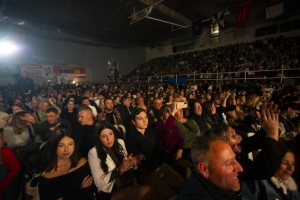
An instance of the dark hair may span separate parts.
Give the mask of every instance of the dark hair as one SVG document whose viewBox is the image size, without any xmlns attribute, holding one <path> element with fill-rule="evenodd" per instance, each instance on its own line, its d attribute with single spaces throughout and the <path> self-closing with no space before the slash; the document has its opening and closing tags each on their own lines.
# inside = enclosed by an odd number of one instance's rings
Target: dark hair
<svg viewBox="0 0 300 200">
<path fill-rule="evenodd" d="M 123 95 L 121 99 L 120 100 L 121 104 L 123 104 L 125 100 L 130 99 L 130 98 L 124 95 L 124 97 Z"/>
<path fill-rule="evenodd" d="M 204 104 L 204 111 L 209 114 L 211 114 L 211 108 L 214 103 L 213 101 L 206 101 Z"/>
<path fill-rule="evenodd" d="M 288 108 L 292 108 L 290 109 L 300 111 L 300 105 L 297 103 L 289 103 L 284 106 L 284 110 L 288 110 Z"/>
<path fill-rule="evenodd" d="M 17 103 L 12 106 L 13 107 L 15 106 L 21 108 L 22 110 L 26 110 L 25 109 L 24 105 L 20 103 Z"/>
<path fill-rule="evenodd" d="M 18 97 L 14 100 L 17 101 L 15 100 L 20 100 L 22 105 L 23 103 L 24 105 L 24 100 L 22 98 Z"/>
<path fill-rule="evenodd" d="M 52 113 L 58 114 L 58 110 L 56 108 L 52 107 L 51 107 L 47 109 L 46 112 L 47 113 L 54 112 Z"/>
<path fill-rule="evenodd" d="M 206 132 L 207 137 L 209 135 L 216 135 L 223 139 L 226 143 L 228 140 L 228 133 L 227 135 L 228 129 L 228 125 L 222 124 L 219 124 L 212 126 L 211 129 Z"/>
<path fill-rule="evenodd" d="M 73 100 L 69 100 L 68 99 L 67 104 L 70 102 L 74 102 L 72 103 L 75 104 L 75 101 Z"/>
<path fill-rule="evenodd" d="M 105 102 L 108 100 L 114 101 L 113 100 L 112 98 L 105 98 L 104 101 Z"/>
<path fill-rule="evenodd" d="M 173 96 L 172 94 L 167 94 L 167 96 L 165 98 L 165 102 L 168 103 L 169 101 L 170 96 L 174 97 Z"/>
<path fill-rule="evenodd" d="M 69 95 L 67 99 L 65 100 L 66 102 L 70 100 L 72 97 L 74 99 L 75 103 L 76 104 L 80 104 L 79 101 L 79 97 L 75 95 Z"/>
<path fill-rule="evenodd" d="M 160 108 L 157 119 L 158 121 L 162 121 L 162 117 L 164 112 L 164 109 L 167 107 L 171 108 L 171 110 L 172 110 L 171 106 L 166 104 L 167 105 L 164 105 Z"/>
<path fill-rule="evenodd" d="M 188 107 L 190 108 L 189 111 L 190 109 L 189 116 L 195 115 L 195 103 L 199 103 L 202 108 L 202 105 L 196 100 L 189 100 Z"/>
<path fill-rule="evenodd" d="M 106 163 L 107 153 L 105 149 L 105 148 L 100 141 L 99 136 L 102 131 L 102 130 L 107 129 L 113 130 L 112 131 L 115 137 L 115 139 L 112 147 L 115 153 L 119 160 L 122 160 L 124 156 L 125 153 L 123 148 L 119 143 L 117 139 L 118 132 L 117 131 L 115 127 L 106 120 L 102 120 L 104 121 L 97 122 L 95 125 L 93 133 L 93 138 L 98 157 L 100 160 L 100 165 L 105 174 L 106 173 L 108 172 L 108 167 Z"/>
<path fill-rule="evenodd" d="M 70 169 L 77 166 L 78 163 L 81 157 L 79 151 L 77 142 L 75 137 L 71 130 L 70 126 L 67 126 L 69 125 L 62 123 L 58 123 L 55 127 L 51 134 L 50 138 L 47 143 L 47 146 L 44 148 L 49 148 L 45 150 L 44 151 L 46 155 L 42 156 L 49 160 L 49 164 L 47 166 L 45 170 L 47 172 L 51 171 L 52 169 L 57 170 L 57 148 L 60 141 L 65 137 L 69 137 L 73 139 L 74 141 L 74 151 L 72 155 L 70 157 L 71 164 Z"/>
<path fill-rule="evenodd" d="M 84 100 L 89 100 L 89 98 L 84 96 L 84 98 L 83 96 L 81 100 L 83 101 Z"/>
<path fill-rule="evenodd" d="M 146 110 L 145 110 L 142 108 L 136 107 L 132 109 L 131 114 L 131 119 L 134 120 L 136 115 L 138 115 L 142 112 L 145 112 L 147 114 Z"/>
</svg>

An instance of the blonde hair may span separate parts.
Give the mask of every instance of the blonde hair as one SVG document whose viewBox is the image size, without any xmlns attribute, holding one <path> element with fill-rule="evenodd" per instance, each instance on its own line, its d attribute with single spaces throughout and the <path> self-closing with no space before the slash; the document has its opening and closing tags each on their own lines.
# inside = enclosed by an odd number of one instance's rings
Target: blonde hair
<svg viewBox="0 0 300 200">
<path fill-rule="evenodd" d="M 245 105 L 248 107 L 255 107 L 258 101 L 259 101 L 259 97 L 255 95 L 254 95 L 246 101 Z"/>
<path fill-rule="evenodd" d="M 12 120 L 11 121 L 8 125 L 13 127 L 14 133 L 18 135 L 22 134 L 22 133 L 28 126 L 26 121 L 21 119 L 21 117 L 27 115 L 25 114 L 29 114 L 33 116 L 30 112 L 26 111 L 16 112 L 12 117 Z"/>
</svg>

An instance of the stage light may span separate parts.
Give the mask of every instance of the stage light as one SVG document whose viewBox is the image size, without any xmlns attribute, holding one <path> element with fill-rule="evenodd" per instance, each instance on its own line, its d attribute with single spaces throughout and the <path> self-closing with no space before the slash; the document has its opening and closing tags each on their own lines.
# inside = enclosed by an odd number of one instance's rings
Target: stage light
<svg viewBox="0 0 300 200">
<path fill-rule="evenodd" d="M 0 40 L 0 55 L 9 55 L 13 54 L 17 52 L 19 48 L 14 44 L 9 42 L 1 42 Z"/>
</svg>

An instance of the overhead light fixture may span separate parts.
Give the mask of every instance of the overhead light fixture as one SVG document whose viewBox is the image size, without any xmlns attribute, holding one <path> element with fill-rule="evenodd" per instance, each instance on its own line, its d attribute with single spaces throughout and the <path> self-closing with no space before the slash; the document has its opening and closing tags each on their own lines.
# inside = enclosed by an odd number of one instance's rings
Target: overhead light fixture
<svg viewBox="0 0 300 200">
<path fill-rule="evenodd" d="M 0 55 L 9 55 L 14 53 L 18 51 L 19 50 L 18 46 L 10 42 L 1 42 L 0 40 Z"/>
<path fill-rule="evenodd" d="M 25 23 L 25 21 L 23 20 L 19 22 L 18 25 L 24 25 Z"/>
</svg>

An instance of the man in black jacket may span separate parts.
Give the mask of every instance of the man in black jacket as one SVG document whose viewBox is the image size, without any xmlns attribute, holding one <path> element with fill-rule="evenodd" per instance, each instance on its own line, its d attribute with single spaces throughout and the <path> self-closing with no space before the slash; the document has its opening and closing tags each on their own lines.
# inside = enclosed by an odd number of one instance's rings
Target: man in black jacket
<svg viewBox="0 0 300 200">
<path fill-rule="evenodd" d="M 130 105 L 131 101 L 130 98 L 125 95 L 121 98 L 121 103 L 118 108 L 119 114 L 120 112 L 121 119 L 126 130 L 126 134 L 127 136 L 130 135 L 130 127 L 131 113 L 131 109 Z"/>
<path fill-rule="evenodd" d="M 17 79 L 15 84 L 18 89 L 21 96 L 28 101 L 30 100 L 33 95 L 35 95 L 35 90 L 34 83 L 32 79 L 28 77 L 25 71 L 23 71 L 19 79 Z"/>
<path fill-rule="evenodd" d="M 130 136 L 125 140 L 126 144 L 127 150 L 129 154 L 137 155 L 141 153 L 143 154 L 145 158 L 134 172 L 138 177 L 142 184 L 149 185 L 160 195 L 165 199 L 171 199 L 176 197 L 182 186 L 185 180 L 170 166 L 164 163 L 165 159 L 165 151 L 162 143 L 159 139 L 157 135 L 152 130 L 147 128 L 148 126 L 148 118 L 147 114 L 145 110 L 141 108 L 134 108 L 132 111 L 132 122 L 135 126 L 132 131 Z"/>
<path fill-rule="evenodd" d="M 90 149 L 95 145 L 93 139 L 93 133 L 96 122 L 93 117 L 93 113 L 90 107 L 83 105 L 78 109 L 78 120 L 80 124 L 80 125 L 77 126 L 75 130 L 75 134 L 79 145 L 79 149 L 82 156 L 86 158 Z"/>
<path fill-rule="evenodd" d="M 236 192 L 240 190 L 240 185 L 239 181 L 238 174 L 243 171 L 241 166 L 235 158 L 235 154 L 230 146 L 227 142 L 223 141 L 220 136 L 210 135 L 199 138 L 195 141 L 194 145 L 191 151 L 191 155 L 193 162 L 196 166 L 196 172 L 193 173 L 187 181 L 178 196 L 179 200 L 187 199 L 192 200 L 202 199 L 219 200 L 236 199 Z"/>
<path fill-rule="evenodd" d="M 300 112 L 300 105 L 297 103 L 288 103 L 282 110 L 279 116 L 279 121 L 280 137 L 283 141 L 287 141 L 292 139 L 296 134 L 292 132 L 295 131 L 295 125 L 293 120 L 298 117 L 298 116 Z"/>
<path fill-rule="evenodd" d="M 48 141 L 52 133 L 52 132 L 57 124 L 62 123 L 66 124 L 69 127 L 71 127 L 69 121 L 66 119 L 59 118 L 59 114 L 57 109 L 53 107 L 51 107 L 46 110 L 46 121 L 41 122 L 40 124 L 36 123 L 32 125 L 34 130 L 37 135 L 41 135 L 40 136 L 44 142 Z"/>
<path fill-rule="evenodd" d="M 267 105 L 264 105 L 261 113 L 257 113 L 261 127 L 266 131 L 267 137 L 258 136 L 255 141 L 250 139 L 245 143 L 241 143 L 241 137 L 235 133 L 234 129 L 229 126 L 220 126 L 208 133 L 210 135 L 218 137 L 229 144 L 231 148 L 237 156 L 229 164 L 225 161 L 222 163 L 225 168 L 229 165 L 232 165 L 232 173 L 234 172 L 234 165 L 237 168 L 235 171 L 241 173 L 237 176 L 242 180 L 256 180 L 267 179 L 273 176 L 280 165 L 282 159 L 288 150 L 283 143 L 278 141 L 278 118 L 279 113 L 277 110 L 277 106 L 272 102 Z M 217 161 L 221 161 L 229 156 L 223 153 L 227 151 L 225 146 L 220 152 L 216 151 L 216 155 L 211 156 L 213 159 L 212 163 L 211 161 L 205 157 L 207 153 L 202 149 L 196 148 L 199 146 L 196 142 L 192 152 L 192 159 L 199 174 L 193 174 L 188 181 L 187 184 L 180 193 L 180 199 L 195 199 L 200 197 L 208 199 L 236 199 L 240 187 L 228 188 L 222 184 L 223 179 L 229 175 L 217 167 L 222 164 Z M 257 157 L 254 161 L 249 160 L 246 153 L 249 149 L 260 146 L 261 150 Z M 211 184 L 201 190 L 197 187 L 189 188 L 190 184 L 197 185 L 202 185 L 209 180 Z M 205 170 L 201 168 L 201 161 L 206 164 L 209 174 L 205 176 Z M 215 148 L 211 145 L 216 144 L 208 140 L 207 144 L 211 152 Z M 243 168 L 243 170 L 236 170 L 239 169 L 235 163 L 236 159 Z M 216 172 L 218 175 L 216 179 L 211 179 L 211 174 L 215 174 Z M 230 193 L 232 194 L 225 198 L 224 192 Z M 205 144 L 200 143 L 200 145 L 205 146 Z M 220 155 L 226 156 L 221 158 Z M 236 179 L 232 176 L 234 181 Z"/>
</svg>

